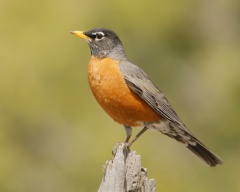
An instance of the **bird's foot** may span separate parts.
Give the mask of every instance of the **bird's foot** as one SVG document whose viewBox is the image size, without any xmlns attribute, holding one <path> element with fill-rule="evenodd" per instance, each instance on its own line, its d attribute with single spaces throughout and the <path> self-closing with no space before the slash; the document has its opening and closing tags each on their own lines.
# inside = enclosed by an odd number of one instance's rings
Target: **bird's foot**
<svg viewBox="0 0 240 192">
<path fill-rule="evenodd" d="M 128 151 L 130 151 L 130 143 L 126 142 L 128 143 L 122 142 L 117 142 L 113 148 L 112 151 L 113 156 L 115 156 L 119 147 L 121 146 L 127 150 Z"/>
</svg>

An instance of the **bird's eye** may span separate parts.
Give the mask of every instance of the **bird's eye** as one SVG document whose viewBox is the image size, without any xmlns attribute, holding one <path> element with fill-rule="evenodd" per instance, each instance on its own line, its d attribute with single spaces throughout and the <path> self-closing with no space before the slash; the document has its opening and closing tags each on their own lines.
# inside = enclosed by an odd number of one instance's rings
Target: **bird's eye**
<svg viewBox="0 0 240 192">
<path fill-rule="evenodd" d="M 104 35 L 105 34 L 101 32 L 97 32 L 99 33 L 96 33 L 96 40 L 100 40 L 103 39 Z"/>
</svg>

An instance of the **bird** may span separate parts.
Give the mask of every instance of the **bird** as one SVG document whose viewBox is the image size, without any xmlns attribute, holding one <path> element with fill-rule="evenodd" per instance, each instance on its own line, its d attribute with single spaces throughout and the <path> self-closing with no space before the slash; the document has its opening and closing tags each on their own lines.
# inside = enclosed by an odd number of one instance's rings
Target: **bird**
<svg viewBox="0 0 240 192">
<path fill-rule="evenodd" d="M 122 42 L 115 32 L 106 28 L 94 28 L 86 31 L 70 31 L 70 33 L 85 40 L 89 46 L 91 53 L 90 60 L 88 66 L 88 80 L 92 93 L 99 104 L 108 115 L 115 121 L 123 125 L 126 132 L 126 138 L 125 143 L 127 143 L 129 147 L 148 129 L 154 129 L 171 138 L 183 144 L 201 160 L 211 167 L 224 163 L 222 159 L 205 146 L 202 142 L 195 137 L 180 119 L 165 96 L 156 85 L 152 82 L 147 74 L 139 67 L 128 60 L 125 53 Z M 132 127 L 142 127 L 141 131 L 130 141 L 129 141 L 132 135 Z"/>
</svg>

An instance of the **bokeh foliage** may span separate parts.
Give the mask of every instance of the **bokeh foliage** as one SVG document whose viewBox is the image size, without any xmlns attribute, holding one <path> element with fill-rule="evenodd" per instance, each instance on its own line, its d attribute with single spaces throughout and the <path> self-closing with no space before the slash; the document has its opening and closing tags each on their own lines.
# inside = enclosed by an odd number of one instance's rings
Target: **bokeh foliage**
<svg viewBox="0 0 240 192">
<path fill-rule="evenodd" d="M 156 178 L 158 191 L 225 191 L 240 191 L 240 140 L 240 23 L 240 4 L 238 0 L 187 1 L 145 1 L 141 0 L 103 1 L 58 1 L 50 0 L 34 1 L 0 0 L 0 7 L 0 114 L 0 191 L 9 192 L 56 192 L 97 191 L 103 175 L 101 167 L 107 159 L 111 159 L 111 150 L 115 143 L 125 139 L 124 129 L 109 118 L 96 103 L 87 84 L 87 65 L 90 55 L 87 45 L 81 40 L 69 34 L 70 30 L 85 30 L 95 27 L 106 27 L 115 31 L 122 40 L 129 59 L 143 68 L 157 85 L 163 90 L 182 119 L 195 134 L 208 146 L 225 160 L 225 165 L 214 168 L 207 168 L 182 146 L 162 135 L 150 131 L 144 134 L 131 148 L 142 156 L 143 166 L 148 168 L 150 178 Z"/>
</svg>

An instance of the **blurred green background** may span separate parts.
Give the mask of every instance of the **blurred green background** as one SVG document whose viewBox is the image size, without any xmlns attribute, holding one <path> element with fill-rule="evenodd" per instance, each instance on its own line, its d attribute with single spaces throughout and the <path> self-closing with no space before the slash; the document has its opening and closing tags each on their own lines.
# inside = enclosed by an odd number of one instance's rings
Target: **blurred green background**
<svg viewBox="0 0 240 192">
<path fill-rule="evenodd" d="M 0 168 L 0 191 L 5 192 L 74 192 L 97 191 L 103 175 L 102 166 L 106 160 L 111 158 L 111 150 L 117 141 L 125 141 L 125 130 L 105 114 L 93 98 L 87 82 L 87 65 L 90 55 L 89 48 L 84 41 L 69 34 L 70 30 L 86 30 L 96 27 L 105 27 L 114 30 L 120 37 L 125 47 L 129 60 L 143 68 L 166 95 L 181 118 L 196 136 L 211 149 L 224 159 L 225 165 L 214 168 L 207 167 L 181 145 L 159 133 L 148 131 L 133 145 L 132 149 L 142 156 L 142 165 L 148 168 L 148 176 L 157 180 L 157 191 L 168 192 L 178 191 L 213 192 L 240 191 L 240 33 L 240 2 L 236 0 L 190 1 L 191 0 L 147 1 L 140 0 L 104 1 L 73 0 L 67 1 L 45 0 L 39 1 L 21 0 L 0 0 Z"/>
</svg>

